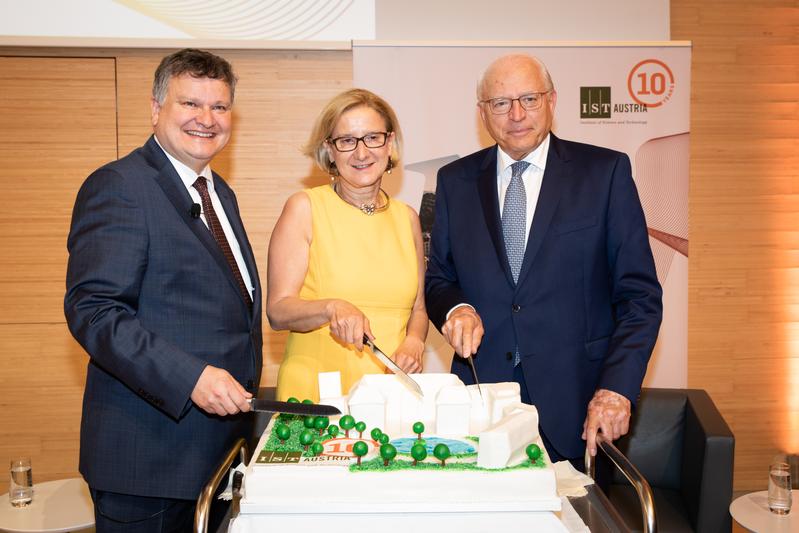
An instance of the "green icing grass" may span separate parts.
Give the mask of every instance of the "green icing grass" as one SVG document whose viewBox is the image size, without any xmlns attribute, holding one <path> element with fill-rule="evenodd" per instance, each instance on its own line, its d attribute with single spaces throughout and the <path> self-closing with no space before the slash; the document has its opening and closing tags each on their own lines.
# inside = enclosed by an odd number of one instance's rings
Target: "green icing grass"
<svg viewBox="0 0 799 533">
<path fill-rule="evenodd" d="M 384 472 L 406 470 L 430 470 L 441 471 L 442 466 L 440 461 L 431 462 L 425 461 L 414 466 L 412 461 L 400 460 L 396 459 L 390 462 L 388 466 L 384 466 L 383 458 L 377 457 L 366 461 L 362 461 L 360 466 L 353 462 L 349 467 L 350 472 L 356 472 L 379 471 Z M 450 461 L 451 457 L 447 462 L 443 469 L 447 471 L 467 471 L 465 470 L 492 472 L 504 472 L 514 470 L 520 470 L 532 468 L 542 468 L 546 465 L 541 457 L 533 464 L 528 461 L 522 463 L 514 466 L 497 469 L 491 469 L 479 467 L 475 463 L 471 463 Z"/>
<path fill-rule="evenodd" d="M 283 423 L 289 426 L 291 433 L 288 439 L 283 444 L 275 433 L 275 428 L 274 426 L 262 450 L 285 452 L 293 452 L 298 451 L 302 452 L 304 457 L 314 457 L 309 445 L 308 450 L 299 442 L 299 435 L 306 429 L 303 423 L 303 417 L 299 417 L 288 415 L 284 415 L 287 419 L 278 420 L 275 425 Z M 315 434 L 315 441 L 323 442 L 332 438 L 325 430 L 322 436 L 318 436 L 318 430 L 312 430 Z"/>
<path fill-rule="evenodd" d="M 276 423 L 283 423 L 289 426 L 292 435 L 283 443 L 278 439 L 273 428 L 262 450 L 285 452 L 301 451 L 304 457 L 313 457 L 313 453 L 299 443 L 299 435 L 305 428 L 303 423 L 304 417 L 289 415 L 280 415 L 286 418 L 278 419 Z M 360 468 L 355 461 L 350 466 L 350 471 L 383 471 L 410 470 L 442 470 L 440 461 L 428 462 L 431 456 L 425 461 L 414 466 L 412 461 L 399 458 L 412 456 L 400 452 L 394 460 L 387 466 L 383 466 L 383 459 L 379 457 L 362 461 Z M 520 464 L 499 469 L 492 469 L 482 468 L 471 462 L 461 462 L 457 460 L 476 458 L 477 452 L 472 453 L 454 454 L 447 459 L 445 470 L 471 470 L 501 472 L 512 470 L 532 468 L 543 468 L 545 464 L 542 456 L 533 463 L 526 461 Z M 320 438 L 317 430 L 313 430 L 316 436 L 316 441 L 323 442 L 332 438 L 325 430 Z M 479 443 L 479 438 L 475 436 L 467 436 L 463 439 Z M 358 432 L 350 429 L 351 438 L 357 438 Z M 365 431 L 363 438 L 370 439 L 369 433 Z M 342 429 L 338 436 L 345 435 Z"/>
</svg>

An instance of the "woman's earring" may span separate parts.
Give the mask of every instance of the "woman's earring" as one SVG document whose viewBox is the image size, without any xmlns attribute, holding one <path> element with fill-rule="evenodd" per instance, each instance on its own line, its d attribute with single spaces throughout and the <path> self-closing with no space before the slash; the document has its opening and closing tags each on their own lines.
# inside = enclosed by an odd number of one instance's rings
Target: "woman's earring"
<svg viewBox="0 0 799 533">
<path fill-rule="evenodd" d="M 331 183 L 335 183 L 336 178 L 338 175 L 338 171 L 335 162 L 331 162 L 329 166 L 329 175 Z"/>
<path fill-rule="evenodd" d="M 390 156 L 387 164 L 386 173 L 390 175 L 394 166 L 393 160 Z"/>
</svg>

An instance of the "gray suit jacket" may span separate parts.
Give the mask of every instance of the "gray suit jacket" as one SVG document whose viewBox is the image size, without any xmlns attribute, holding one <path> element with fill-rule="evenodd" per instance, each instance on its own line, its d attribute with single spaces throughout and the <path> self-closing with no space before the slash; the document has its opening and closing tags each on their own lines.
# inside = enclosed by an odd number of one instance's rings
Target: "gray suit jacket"
<svg viewBox="0 0 799 533">
<path fill-rule="evenodd" d="M 189 215 L 193 201 L 164 153 L 152 136 L 144 146 L 90 174 L 77 195 L 68 242 L 69 255 L 65 312 L 70 331 L 90 355 L 81 426 L 80 471 L 92 488 L 142 496 L 195 499 L 229 446 L 238 436 L 250 437 L 252 414 L 222 417 L 207 414 L 191 402 L 190 395 L 206 364 L 225 369 L 249 391 L 257 393 L 262 365 L 261 292 L 254 255 L 241 221 L 234 193 L 216 173 L 213 184 L 233 228 L 255 288 L 253 311 L 251 315 L 225 258 L 202 220 Z"/>
</svg>

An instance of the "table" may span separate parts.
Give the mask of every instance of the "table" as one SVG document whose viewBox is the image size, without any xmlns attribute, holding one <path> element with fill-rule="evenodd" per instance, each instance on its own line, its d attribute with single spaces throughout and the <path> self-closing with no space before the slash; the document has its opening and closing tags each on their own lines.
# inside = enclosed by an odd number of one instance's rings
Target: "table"
<svg viewBox="0 0 799 533">
<path fill-rule="evenodd" d="M 799 533 L 799 511 L 797 511 L 797 498 L 799 498 L 799 491 L 793 489 L 792 494 L 793 505 L 791 511 L 788 515 L 778 515 L 769 511 L 767 500 L 767 491 L 754 492 L 740 496 L 731 503 L 729 509 L 733 519 L 748 530 L 759 532 L 780 533 Z"/>
<path fill-rule="evenodd" d="M 94 510 L 88 487 L 81 477 L 34 484 L 34 494 L 32 503 L 28 507 L 16 508 L 11 506 L 7 493 L 0 496 L 0 530 L 12 533 L 59 533 L 83 530 L 94 526 Z"/>
</svg>

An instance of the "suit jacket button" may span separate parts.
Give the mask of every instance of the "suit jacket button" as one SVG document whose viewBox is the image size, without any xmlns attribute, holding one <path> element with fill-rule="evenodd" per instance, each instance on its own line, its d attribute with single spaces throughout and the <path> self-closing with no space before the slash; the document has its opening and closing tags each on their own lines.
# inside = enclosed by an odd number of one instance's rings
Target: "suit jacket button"
<svg viewBox="0 0 799 533">
<path fill-rule="evenodd" d="M 513 304 L 512 306 L 512 310 L 514 313 L 518 313 L 521 309 L 521 306 L 517 304 Z"/>
<path fill-rule="evenodd" d="M 514 356 L 515 355 L 511 352 L 506 352 L 506 354 L 505 355 L 507 360 L 512 360 Z"/>
</svg>

